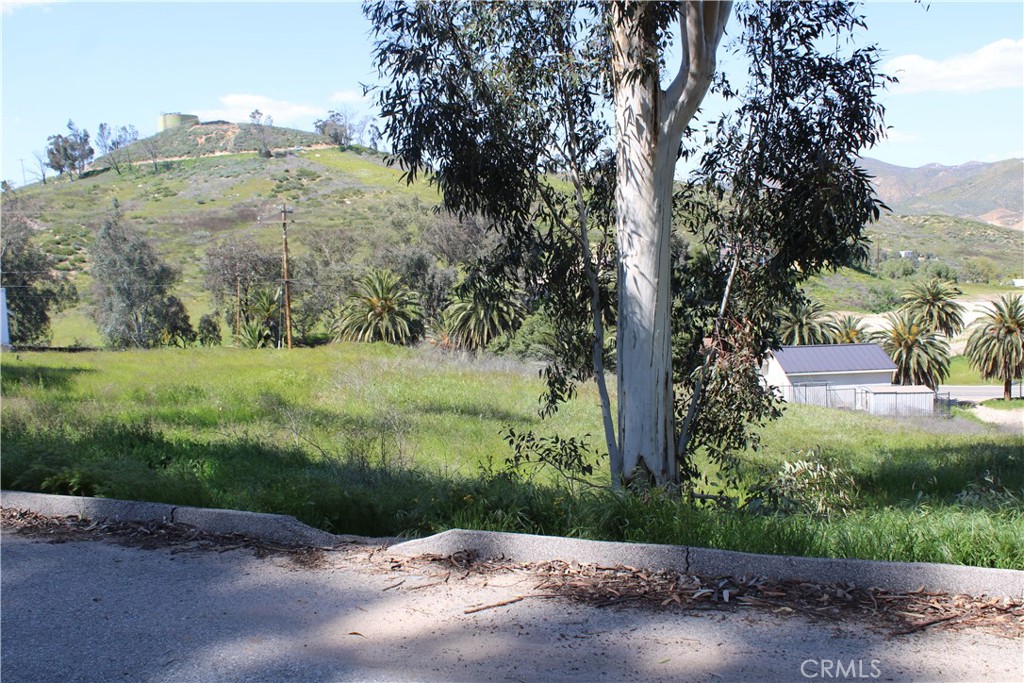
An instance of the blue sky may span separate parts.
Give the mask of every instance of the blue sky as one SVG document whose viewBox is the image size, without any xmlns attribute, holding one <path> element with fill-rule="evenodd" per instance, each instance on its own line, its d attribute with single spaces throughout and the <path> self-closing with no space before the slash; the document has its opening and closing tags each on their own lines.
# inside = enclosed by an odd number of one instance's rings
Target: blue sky
<svg viewBox="0 0 1024 683">
<path fill-rule="evenodd" d="M 255 107 L 273 117 L 275 124 L 309 130 L 330 109 L 348 108 L 356 112 L 370 112 L 369 103 L 362 99 L 360 84 L 374 81 L 369 27 L 355 2 L 63 2 L 2 0 L 2 163 L 0 178 L 22 183 L 22 159 L 28 181 L 33 181 L 34 153 L 44 151 L 48 135 L 64 132 L 68 118 L 94 135 L 99 123 L 135 125 L 142 137 L 156 133 L 158 116 L 164 112 L 193 113 L 204 119 L 246 120 Z M 867 3 L 863 9 L 870 29 L 857 38 L 883 47 L 887 69 L 902 81 L 883 97 L 892 139 L 865 154 L 893 164 L 915 167 L 930 163 L 954 164 L 1024 157 L 1024 2 Z"/>
</svg>

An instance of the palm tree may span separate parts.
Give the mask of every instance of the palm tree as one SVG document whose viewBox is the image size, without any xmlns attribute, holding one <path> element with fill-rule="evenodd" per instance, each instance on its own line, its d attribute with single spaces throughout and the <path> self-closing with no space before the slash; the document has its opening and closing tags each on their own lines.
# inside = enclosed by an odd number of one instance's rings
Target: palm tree
<svg viewBox="0 0 1024 683">
<path fill-rule="evenodd" d="M 930 331 L 939 332 L 951 338 L 964 329 L 964 307 L 955 301 L 955 297 L 963 293 L 955 284 L 936 278 L 924 281 L 917 281 L 910 284 L 902 296 L 904 302 L 901 309 L 909 312 L 918 317 Z"/>
<path fill-rule="evenodd" d="M 236 345 L 245 348 L 255 349 L 274 346 L 278 325 L 277 320 L 280 309 L 280 301 L 281 289 L 265 287 L 253 291 L 248 298 L 242 311 L 241 324 L 234 337 Z"/>
<path fill-rule="evenodd" d="M 853 344 L 864 343 L 867 339 L 867 334 L 864 328 L 862 319 L 856 316 L 850 315 L 845 315 L 841 317 L 833 317 L 831 321 L 831 340 L 837 344 Z"/>
<path fill-rule="evenodd" d="M 456 334 L 453 318 L 448 307 L 433 318 L 428 327 L 425 337 L 425 341 L 432 347 L 445 351 L 455 351 L 460 347 L 460 343 Z"/>
<path fill-rule="evenodd" d="M 419 334 L 421 323 L 419 296 L 403 284 L 398 276 L 386 269 L 372 269 L 356 283 L 356 293 L 351 295 L 345 300 L 339 318 L 334 322 L 333 331 L 335 340 L 362 341 L 383 341 L 395 344 L 404 344 L 413 341 Z"/>
<path fill-rule="evenodd" d="M 965 351 L 971 365 L 980 371 L 984 379 L 998 378 L 1004 382 L 1004 400 L 1010 400 L 1012 380 L 1024 378 L 1024 304 L 1020 295 L 1001 296 L 999 301 L 993 302 L 993 308 L 974 323 Z"/>
<path fill-rule="evenodd" d="M 895 383 L 903 385 L 926 385 L 934 391 L 949 374 L 949 347 L 946 340 L 916 317 L 905 310 L 901 310 L 894 313 L 887 314 L 888 328 L 874 332 L 870 336 L 871 341 L 881 346 L 897 366 Z"/>
<path fill-rule="evenodd" d="M 512 298 L 498 298 L 472 294 L 468 294 L 457 298 L 445 309 L 444 314 L 450 317 L 452 334 L 460 346 L 471 350 L 483 348 L 495 338 L 518 325 L 523 316 L 521 306 Z"/>
<path fill-rule="evenodd" d="M 812 345 L 829 343 L 831 336 L 829 317 L 825 315 L 823 304 L 810 300 L 806 300 L 793 305 L 788 309 L 780 309 L 778 331 L 780 339 L 784 345 Z"/>
</svg>

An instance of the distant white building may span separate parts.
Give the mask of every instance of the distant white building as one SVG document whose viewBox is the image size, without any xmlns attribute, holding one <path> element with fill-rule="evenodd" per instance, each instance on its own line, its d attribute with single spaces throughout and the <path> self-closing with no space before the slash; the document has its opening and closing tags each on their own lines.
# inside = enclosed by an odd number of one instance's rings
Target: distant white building
<svg viewBox="0 0 1024 683">
<path fill-rule="evenodd" d="M 1020 288 L 1024 288 L 1024 279 L 1013 279 L 1011 284 L 1015 287 Z"/>
<path fill-rule="evenodd" d="M 6 289 L 0 287 L 0 346 L 5 347 L 9 346 L 10 342 L 9 335 L 8 306 L 7 308 Z"/>
<path fill-rule="evenodd" d="M 836 344 L 831 345 L 786 346 L 771 354 L 762 367 L 762 375 L 767 385 L 775 387 L 786 402 L 808 404 L 865 411 L 881 415 L 930 414 L 934 411 L 935 392 L 927 387 L 913 386 L 909 387 L 892 385 L 897 367 L 880 346 L 873 344 Z"/>
</svg>

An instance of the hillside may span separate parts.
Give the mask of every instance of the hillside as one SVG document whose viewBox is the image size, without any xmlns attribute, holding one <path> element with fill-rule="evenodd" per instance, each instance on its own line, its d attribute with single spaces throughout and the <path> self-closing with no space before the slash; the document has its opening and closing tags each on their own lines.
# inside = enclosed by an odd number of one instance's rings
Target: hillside
<svg viewBox="0 0 1024 683">
<path fill-rule="evenodd" d="M 928 215 L 937 214 L 969 218 L 1005 227 L 1024 229 L 1024 159 L 1011 159 L 993 163 L 972 162 L 954 167 L 931 164 L 917 168 L 906 168 L 867 158 L 862 160 L 865 169 L 874 177 L 875 189 L 896 215 Z"/>
<path fill-rule="evenodd" d="M 434 219 L 431 209 L 439 202 L 436 192 L 422 181 L 410 186 L 401 180 L 401 170 L 387 166 L 381 154 L 360 147 L 349 152 L 325 146 L 322 136 L 275 127 L 270 147 L 278 150 L 272 158 L 261 158 L 254 153 L 256 142 L 248 125 L 204 125 L 166 131 L 149 140 L 158 144 L 159 163 L 131 154 L 134 165 L 119 174 L 109 170 L 70 182 L 66 180 L 32 184 L 17 191 L 36 217 L 39 243 L 57 260 L 57 269 L 67 273 L 83 295 L 83 304 L 58 315 L 53 324 L 54 344 L 99 344 L 99 337 L 88 315 L 89 291 L 89 250 L 96 232 L 117 198 L 125 220 L 153 243 L 161 257 L 182 273 L 177 292 L 185 302 L 193 321 L 214 308 L 203 283 L 202 266 L 207 250 L 229 237 L 249 236 L 268 249 L 280 249 L 281 232 L 280 209 L 284 203 L 292 210 L 289 232 L 290 251 L 298 258 L 307 252 L 305 241 L 315 230 L 344 228 L 354 238 L 352 260 L 358 263 L 385 247 L 410 243 Z M 181 154 L 192 141 L 203 146 L 204 154 Z"/>
<path fill-rule="evenodd" d="M 158 159 L 180 159 L 184 158 L 257 151 L 259 144 L 257 127 L 252 124 L 219 122 L 172 128 L 125 147 L 123 152 L 135 160 L 146 160 L 150 158 L 149 148 L 155 149 Z M 270 126 L 262 127 L 266 134 L 269 147 L 275 150 L 285 150 L 300 147 L 330 147 L 330 141 L 321 134 L 287 128 Z M 103 157 L 96 160 L 94 166 L 103 167 Z"/>
<path fill-rule="evenodd" d="M 307 238 L 319 229 L 344 230 L 351 238 L 350 261 L 361 264 L 383 251 L 419 243 L 421 234 L 438 220 L 432 211 L 439 197 L 426 183 L 404 184 L 399 169 L 387 166 L 381 154 L 361 147 L 342 152 L 314 133 L 282 128 L 268 128 L 272 158 L 257 157 L 258 140 L 251 124 L 207 124 L 169 130 L 125 148 L 134 163 L 119 174 L 109 169 L 81 179 L 39 183 L 17 190 L 33 209 L 39 228 L 38 241 L 79 287 L 84 303 L 59 315 L 54 324 L 54 344 L 100 343 L 94 324 L 89 319 L 89 250 L 95 233 L 116 198 L 127 221 L 151 240 L 163 258 L 183 273 L 177 289 L 194 321 L 214 307 L 204 286 L 202 267 L 207 251 L 229 237 L 249 236 L 268 249 L 279 249 L 281 235 L 279 212 L 283 203 L 293 210 L 289 231 L 291 253 L 299 258 L 308 251 Z M 867 228 L 876 262 L 908 249 L 965 275 L 961 281 L 1000 281 L 1020 273 L 1021 232 L 976 219 L 945 215 L 899 214 L 899 209 L 940 212 L 976 187 L 973 209 L 979 215 L 1002 211 L 1017 217 L 1021 210 L 1009 201 L 1010 169 L 1020 167 L 1019 160 L 940 171 L 893 167 L 868 160 L 869 169 L 878 174 L 879 190 L 898 212 Z M 902 283 L 864 273 L 846 270 L 814 280 L 810 294 L 833 307 L 851 310 L 874 310 L 890 302 Z M 953 198 L 941 206 L 935 198 L 947 190 Z M 105 167 L 100 159 L 93 168 Z"/>
</svg>

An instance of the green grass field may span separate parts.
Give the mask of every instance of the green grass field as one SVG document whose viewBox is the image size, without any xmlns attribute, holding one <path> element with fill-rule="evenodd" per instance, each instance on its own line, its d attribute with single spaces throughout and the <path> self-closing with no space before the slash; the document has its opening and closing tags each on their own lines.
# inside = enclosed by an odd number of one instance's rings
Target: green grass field
<svg viewBox="0 0 1024 683">
<path fill-rule="evenodd" d="M 964 356 L 955 356 L 950 360 L 949 375 L 943 383 L 949 385 L 990 385 L 997 386 L 1003 383 L 998 380 L 983 380 L 980 374 L 975 368 L 971 367 L 969 360 Z"/>
<path fill-rule="evenodd" d="M 618 540 L 700 545 L 758 552 L 1024 567 L 1024 476 L 1022 438 L 964 418 L 891 419 L 796 405 L 766 430 L 763 449 L 742 456 L 740 488 L 726 493 L 745 497 L 759 482 L 776 476 L 786 461 L 809 460 L 827 467 L 839 484 L 813 482 L 800 494 L 811 500 L 847 502 L 824 508 L 824 513 L 761 514 L 698 507 L 658 492 L 613 493 L 607 489 L 607 463 L 595 456 L 596 473 L 589 484 L 571 483 L 548 471 L 508 471 L 505 462 L 511 453 L 501 435 L 506 428 L 581 437 L 597 447 L 602 442 L 596 395 L 588 388 L 549 421 L 536 416 L 541 387 L 536 368 L 489 359 L 455 358 L 427 350 L 343 344 L 290 351 L 207 349 L 75 353 L 5 353 L 2 358 L 3 488 L 134 499 L 292 514 L 310 524 L 339 533 L 416 535 L 463 527 Z"/>
</svg>

